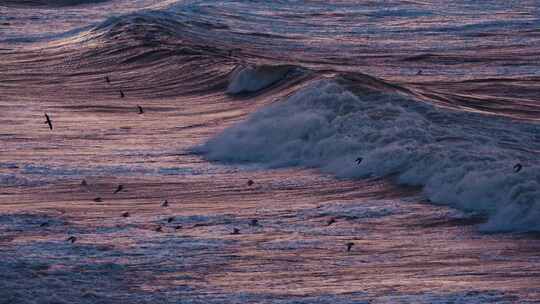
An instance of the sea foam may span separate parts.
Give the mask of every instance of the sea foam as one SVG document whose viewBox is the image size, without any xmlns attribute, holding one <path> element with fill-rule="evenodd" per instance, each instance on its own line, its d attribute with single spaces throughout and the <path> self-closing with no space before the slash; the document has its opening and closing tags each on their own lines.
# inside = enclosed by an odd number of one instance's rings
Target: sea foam
<svg viewBox="0 0 540 304">
<path fill-rule="evenodd" d="M 464 210 L 485 213 L 490 220 L 480 227 L 486 231 L 540 231 L 540 166 L 536 151 L 540 151 L 540 145 L 536 134 L 540 134 L 540 125 L 512 121 L 508 119 L 468 112 L 461 112 L 435 107 L 398 94 L 371 92 L 354 94 L 343 85 L 333 80 L 321 80 L 304 88 L 282 101 L 264 108 L 253 114 L 245 121 L 230 128 L 196 149 L 211 160 L 238 163 L 256 162 L 271 168 L 294 166 L 313 167 L 341 178 L 360 178 L 392 176 L 400 184 L 422 186 L 425 194 L 432 202 L 450 205 Z M 513 166 L 519 162 L 525 167 L 515 174 Z M 361 156 L 363 160 L 358 166 L 354 161 Z M 516 149 L 521 142 L 527 149 Z"/>
</svg>

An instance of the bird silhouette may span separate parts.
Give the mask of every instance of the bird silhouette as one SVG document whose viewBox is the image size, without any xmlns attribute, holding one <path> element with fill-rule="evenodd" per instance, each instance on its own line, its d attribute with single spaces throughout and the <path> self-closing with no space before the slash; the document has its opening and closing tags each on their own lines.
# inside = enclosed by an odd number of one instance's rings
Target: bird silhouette
<svg viewBox="0 0 540 304">
<path fill-rule="evenodd" d="M 139 105 L 137 106 L 139 111 L 138 114 L 143 114 L 144 112 L 143 108 Z"/>
<path fill-rule="evenodd" d="M 161 205 L 161 207 L 168 207 L 169 205 L 169 203 L 166 199 Z"/>
<path fill-rule="evenodd" d="M 117 189 L 115 190 L 113 194 L 115 194 L 123 190 L 123 185 L 119 184 L 121 185 L 118 185 Z"/>
<path fill-rule="evenodd" d="M 178 230 L 182 228 L 182 225 L 177 225 L 176 227 L 175 225 L 175 230 Z"/>
<path fill-rule="evenodd" d="M 162 228 L 163 227 L 159 226 L 154 230 L 157 232 L 163 232 Z"/>
<path fill-rule="evenodd" d="M 520 172 L 522 168 L 522 165 L 519 163 L 517 163 L 513 168 L 515 173 Z"/>
<path fill-rule="evenodd" d="M 49 225 L 49 223 L 48 222 L 44 222 L 40 224 L 40 227 L 48 227 Z"/>
<path fill-rule="evenodd" d="M 248 180 L 247 184 L 248 186 L 252 186 L 254 183 L 254 181 L 250 179 L 251 180 Z"/>
<path fill-rule="evenodd" d="M 358 165 L 362 163 L 361 162 L 363 161 L 363 158 L 362 157 L 358 157 L 356 160 L 356 162 Z"/>
<path fill-rule="evenodd" d="M 170 217 L 167 219 L 167 223 L 170 223 L 174 221 L 174 217 Z"/>
<path fill-rule="evenodd" d="M 77 240 L 78 239 L 74 236 L 70 236 L 66 241 L 70 241 L 71 243 L 75 243 Z"/>
<path fill-rule="evenodd" d="M 46 121 L 44 123 L 48 124 L 51 131 L 52 129 L 53 131 L 53 127 L 52 122 L 48 114 L 47 113 L 43 114 L 45 115 Z"/>
<path fill-rule="evenodd" d="M 109 76 L 106 76 L 105 79 L 107 83 L 110 83 L 110 79 Z"/>
<path fill-rule="evenodd" d="M 120 97 L 123 98 L 125 97 L 125 95 L 123 91 L 121 89 L 120 92 Z"/>
<path fill-rule="evenodd" d="M 122 217 L 126 218 L 129 217 L 130 217 L 130 213 L 128 212 L 124 212 L 123 214 L 122 212 Z"/>
<path fill-rule="evenodd" d="M 240 233 L 240 232 L 238 228 L 234 228 L 232 233 L 230 234 L 235 235 L 241 234 Z"/>
<path fill-rule="evenodd" d="M 348 242 L 347 244 L 346 242 L 347 250 L 349 253 L 351 249 L 354 244 L 353 242 Z"/>
<path fill-rule="evenodd" d="M 336 219 L 334 217 L 330 218 L 327 222 L 327 226 L 329 226 L 336 222 Z"/>
<path fill-rule="evenodd" d="M 422 73 L 422 70 L 419 70 L 417 73 L 417 75 L 422 75 L 423 71 Z"/>
<path fill-rule="evenodd" d="M 250 226 L 258 226 L 259 224 L 257 219 L 252 219 L 250 222 Z"/>
<path fill-rule="evenodd" d="M 98 197 L 93 200 L 95 202 L 102 202 L 103 201 L 101 197 Z"/>
<path fill-rule="evenodd" d="M 85 179 L 84 178 L 81 182 L 81 186 L 85 186 L 86 187 L 88 185 Z"/>
</svg>

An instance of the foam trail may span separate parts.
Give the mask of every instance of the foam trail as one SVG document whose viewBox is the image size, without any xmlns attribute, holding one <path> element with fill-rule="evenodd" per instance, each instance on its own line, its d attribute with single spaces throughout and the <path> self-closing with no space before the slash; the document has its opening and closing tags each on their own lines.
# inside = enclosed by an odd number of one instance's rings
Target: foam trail
<svg viewBox="0 0 540 304">
<path fill-rule="evenodd" d="M 540 126 L 467 112 L 456 112 L 431 106 L 396 94 L 374 92 L 356 95 L 334 80 L 321 80 L 299 91 L 282 102 L 270 106 L 255 113 L 246 121 L 227 130 L 196 149 L 211 160 L 239 163 L 244 162 L 257 162 L 273 168 L 292 166 L 316 167 L 342 178 L 360 178 L 392 176 L 401 184 L 423 186 L 424 192 L 433 202 L 448 204 L 464 210 L 486 213 L 491 219 L 481 227 L 486 231 L 540 231 L 540 166 L 536 152 L 528 152 L 510 148 L 508 143 L 527 143 L 538 151 L 540 146 L 535 136 L 540 132 Z M 519 161 L 526 166 L 521 172 L 515 174 L 511 168 Z M 357 157 L 363 157 L 364 161 L 358 166 L 354 162 Z"/>
</svg>

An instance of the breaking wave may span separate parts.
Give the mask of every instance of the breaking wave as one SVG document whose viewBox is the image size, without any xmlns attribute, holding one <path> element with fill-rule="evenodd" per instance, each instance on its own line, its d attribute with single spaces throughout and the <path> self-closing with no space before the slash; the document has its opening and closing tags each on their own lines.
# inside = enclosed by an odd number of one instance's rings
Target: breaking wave
<svg viewBox="0 0 540 304">
<path fill-rule="evenodd" d="M 211 160 L 237 163 L 256 162 L 271 168 L 294 166 L 313 167 L 341 178 L 354 178 L 393 177 L 399 184 L 421 186 L 425 194 L 432 202 L 450 205 L 461 209 L 487 214 L 490 220 L 480 227 L 485 231 L 540 231 L 540 164 L 538 160 L 540 125 L 514 121 L 504 118 L 440 108 L 420 102 L 403 94 L 355 88 L 354 84 L 339 78 L 316 81 L 282 101 L 271 105 L 253 114 L 244 122 L 230 128 L 196 149 Z M 516 149 L 521 143 L 529 143 L 530 150 Z M 519 162 L 524 168 L 519 172 L 514 172 L 513 166 Z M 364 160 L 358 165 L 354 162 L 360 156 Z"/>
</svg>

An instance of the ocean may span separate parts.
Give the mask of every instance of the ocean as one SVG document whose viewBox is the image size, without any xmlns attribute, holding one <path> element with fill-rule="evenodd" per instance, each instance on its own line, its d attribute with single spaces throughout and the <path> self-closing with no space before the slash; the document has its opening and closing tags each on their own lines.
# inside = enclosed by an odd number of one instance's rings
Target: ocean
<svg viewBox="0 0 540 304">
<path fill-rule="evenodd" d="M 533 303 L 540 303 L 540 6 L 537 1 L 397 1 L 320 1 L 244 0 L 240 1 L 156 0 L 4 0 L 0 2 L 0 303 Z"/>
</svg>

